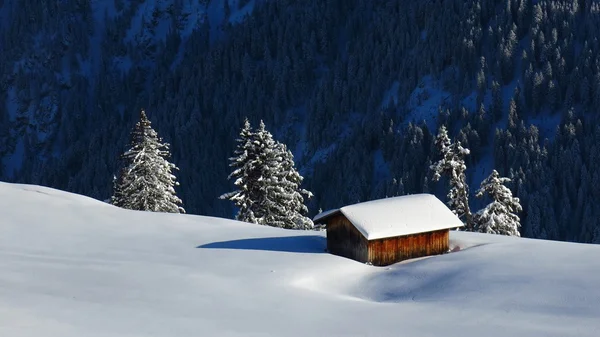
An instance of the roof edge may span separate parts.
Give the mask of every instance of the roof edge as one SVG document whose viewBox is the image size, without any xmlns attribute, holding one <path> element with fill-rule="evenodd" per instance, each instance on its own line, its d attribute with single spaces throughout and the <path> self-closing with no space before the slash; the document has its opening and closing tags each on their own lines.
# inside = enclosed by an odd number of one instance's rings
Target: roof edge
<svg viewBox="0 0 600 337">
<path fill-rule="evenodd" d="M 333 216 L 339 213 L 341 213 L 341 209 L 337 208 L 339 209 L 333 209 L 326 211 L 320 213 L 314 216 L 313 221 L 315 223 L 320 222 L 318 221 L 324 220 Z"/>
<path fill-rule="evenodd" d="M 326 223 L 326 220 L 332 217 L 340 214 L 345 217 L 360 234 L 368 241 L 402 236 L 412 235 L 420 233 L 434 232 L 435 231 L 456 229 L 466 226 L 463 222 L 454 215 L 457 218 L 445 225 L 439 224 L 432 229 L 430 228 L 413 229 L 405 231 L 401 234 L 393 235 L 386 231 L 379 231 L 371 232 L 360 223 L 355 221 L 352 210 L 361 204 L 363 208 L 367 204 L 374 204 L 379 203 L 387 199 L 412 198 L 421 198 L 425 197 L 428 199 L 435 200 L 435 205 L 431 206 L 442 206 L 446 209 L 445 213 L 451 212 L 444 203 L 441 202 L 435 195 L 427 193 L 401 196 L 390 198 L 378 199 L 344 206 L 337 209 L 333 209 L 317 214 L 313 219 L 314 223 Z"/>
</svg>

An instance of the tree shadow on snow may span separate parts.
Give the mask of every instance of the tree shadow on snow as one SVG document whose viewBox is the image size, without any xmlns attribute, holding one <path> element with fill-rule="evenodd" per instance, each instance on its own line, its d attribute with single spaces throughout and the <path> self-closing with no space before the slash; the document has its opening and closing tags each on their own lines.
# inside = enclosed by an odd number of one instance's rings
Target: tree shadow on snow
<svg viewBox="0 0 600 337">
<path fill-rule="evenodd" d="M 273 251 L 299 253 L 324 253 L 326 249 L 326 238 L 322 236 L 311 235 L 309 236 L 273 237 L 263 238 L 242 239 L 229 241 L 215 242 L 198 246 L 197 248 L 210 249 L 227 249 L 250 250 Z"/>
</svg>

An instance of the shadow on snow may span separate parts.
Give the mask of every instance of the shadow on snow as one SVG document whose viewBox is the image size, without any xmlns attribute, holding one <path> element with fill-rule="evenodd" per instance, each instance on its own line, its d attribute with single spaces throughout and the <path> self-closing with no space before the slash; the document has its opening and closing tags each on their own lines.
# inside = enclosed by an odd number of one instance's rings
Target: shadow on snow
<svg viewBox="0 0 600 337">
<path fill-rule="evenodd" d="M 274 237 L 260 238 L 243 239 L 210 243 L 198 246 L 197 248 L 210 249 L 227 249 L 250 250 L 273 251 L 299 253 L 324 253 L 326 248 L 326 238 L 322 236 L 312 235 L 307 236 Z"/>
</svg>

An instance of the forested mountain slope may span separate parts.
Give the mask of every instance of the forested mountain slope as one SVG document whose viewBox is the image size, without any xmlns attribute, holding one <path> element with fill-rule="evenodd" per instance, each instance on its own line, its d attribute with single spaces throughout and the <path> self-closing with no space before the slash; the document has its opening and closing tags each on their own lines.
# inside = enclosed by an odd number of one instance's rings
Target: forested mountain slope
<svg viewBox="0 0 600 337">
<path fill-rule="evenodd" d="M 378 1 L 356 0 L 201 1 L 171 0 L 60 1 L 0 0 L 0 131 L 1 179 L 46 185 L 104 199 L 110 196 L 117 160 L 140 108 L 145 108 L 161 136 L 172 144 L 173 160 L 180 168 L 180 195 L 189 213 L 232 216 L 231 205 L 216 198 L 229 189 L 227 159 L 232 153 L 235 139 L 246 115 L 255 126 L 261 118 L 294 152 L 308 189 L 314 193 L 310 212 L 379 197 L 426 191 L 445 196 L 445 183 L 432 183 L 428 167 L 436 157 L 432 140 L 440 123 L 448 124 L 451 135 L 470 148 L 468 179 L 473 190 L 493 168 L 514 179 L 511 187 L 523 204 L 523 236 L 600 243 L 600 167 L 600 134 L 596 111 L 600 104 L 600 3 L 596 1 L 468 0 L 420 1 L 398 0 Z M 472 200 L 475 211 L 481 202 Z"/>
</svg>

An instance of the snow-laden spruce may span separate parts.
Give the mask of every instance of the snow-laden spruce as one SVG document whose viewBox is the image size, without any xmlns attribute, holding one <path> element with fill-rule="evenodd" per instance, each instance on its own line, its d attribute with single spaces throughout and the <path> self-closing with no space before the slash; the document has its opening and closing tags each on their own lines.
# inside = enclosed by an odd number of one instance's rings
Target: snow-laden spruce
<svg viewBox="0 0 600 337">
<path fill-rule="evenodd" d="M 230 160 L 230 166 L 234 169 L 228 179 L 234 179 L 234 184 L 239 190 L 224 194 L 219 198 L 233 201 L 238 208 L 237 220 L 271 226 L 292 229 L 313 229 L 313 221 L 304 215 L 308 210 L 304 203 L 304 195 L 308 198 L 313 197 L 310 192 L 300 188 L 303 178 L 295 168 L 292 154 L 285 145 L 274 140 L 271 134 L 266 129 L 262 120 L 256 133 L 252 131 L 249 121 L 245 120 L 234 156 Z"/>
<path fill-rule="evenodd" d="M 229 175 L 228 179 L 234 179 L 234 184 L 239 190 L 221 195 L 219 199 L 227 199 L 233 201 L 238 210 L 236 217 L 237 220 L 247 222 L 254 223 L 258 222 L 254 213 L 256 206 L 253 200 L 258 200 L 259 190 L 257 181 L 260 176 L 259 167 L 255 165 L 258 156 L 257 149 L 253 141 L 254 134 L 251 129 L 252 128 L 247 118 L 237 140 L 238 144 L 234 152 L 234 156 L 230 158 L 230 164 L 229 166 L 233 168 L 233 172 Z"/>
<path fill-rule="evenodd" d="M 151 124 L 143 109 L 140 114 L 140 120 L 132 130 L 130 148 L 121 157 L 124 163 L 119 175 L 114 181 L 114 193 L 111 199 L 111 203 L 116 206 L 128 209 L 145 211 L 177 213 L 186 213 L 181 206 L 182 202 L 177 196 L 174 187 L 179 185 L 172 171 L 179 169 L 167 160 L 170 156 L 169 143 L 163 143 L 156 131 L 152 129 Z"/>
<path fill-rule="evenodd" d="M 460 141 L 452 143 L 448 135 L 446 127 L 442 125 L 439 130 L 435 143 L 440 153 L 440 160 L 433 164 L 430 168 L 433 172 L 433 181 L 438 182 L 443 174 L 447 176 L 450 184 L 450 189 L 447 195 L 449 208 L 460 218 L 465 222 L 464 230 L 473 231 L 472 216 L 469 206 L 468 187 L 465 174 L 466 166 L 464 158 L 471 152 L 467 149 L 462 147 Z"/>
<path fill-rule="evenodd" d="M 517 213 L 523 211 L 518 198 L 513 196 L 511 191 L 504 184 L 512 180 L 505 177 L 500 177 L 497 171 L 493 170 L 489 177 L 482 181 L 480 188 L 476 195 L 479 198 L 489 195 L 493 201 L 484 208 L 476 213 L 473 218 L 476 231 L 485 233 L 516 236 L 520 236 L 520 220 Z"/>
</svg>

